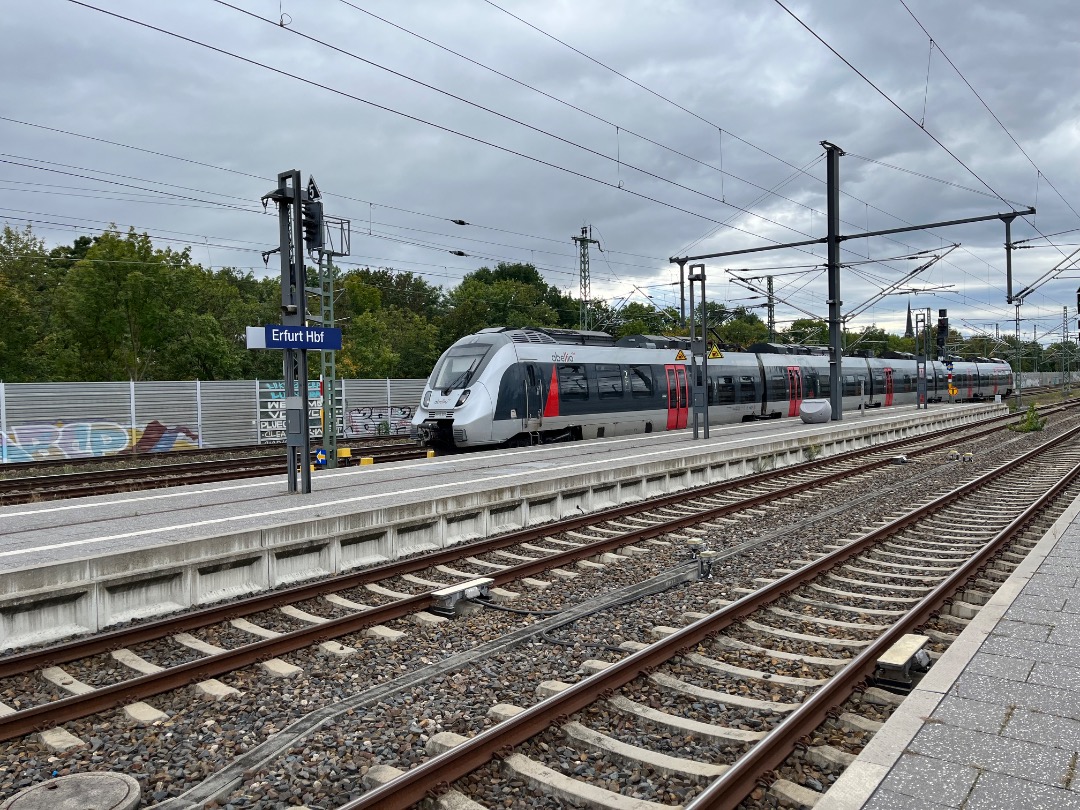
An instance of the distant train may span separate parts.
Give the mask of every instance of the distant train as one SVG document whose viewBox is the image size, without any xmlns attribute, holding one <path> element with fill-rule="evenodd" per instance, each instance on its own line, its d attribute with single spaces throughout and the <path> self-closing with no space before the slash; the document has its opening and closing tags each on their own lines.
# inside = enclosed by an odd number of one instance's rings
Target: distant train
<svg viewBox="0 0 1080 810">
<path fill-rule="evenodd" d="M 616 340 L 605 333 L 559 329 L 487 328 L 457 341 L 442 355 L 428 380 L 412 423 L 412 435 L 423 444 L 445 449 L 503 445 L 523 445 L 685 429 L 689 412 L 689 345 L 687 339 L 637 335 Z M 707 391 L 710 424 L 733 423 L 798 415 L 803 399 L 830 397 L 829 359 L 822 349 L 758 343 L 747 352 L 724 352 L 707 363 Z M 916 404 L 916 361 L 908 354 L 883 358 L 852 356 L 842 358 L 843 409 Z M 953 361 L 951 372 L 937 360 L 926 365 L 928 401 L 977 401 L 1011 393 L 1014 373 L 1004 360 Z M 949 393 L 948 373 L 956 394 Z"/>
</svg>

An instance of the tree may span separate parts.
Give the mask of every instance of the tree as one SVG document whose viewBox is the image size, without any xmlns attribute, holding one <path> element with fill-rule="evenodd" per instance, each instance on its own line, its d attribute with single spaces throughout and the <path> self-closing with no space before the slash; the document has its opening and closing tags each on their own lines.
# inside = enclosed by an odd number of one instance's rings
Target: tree
<svg viewBox="0 0 1080 810">
<path fill-rule="evenodd" d="M 29 226 L 19 232 L 5 226 L 0 234 L 0 310 L 3 314 L 0 324 L 0 379 L 7 381 L 32 381 L 39 378 L 44 370 L 38 348 L 45 335 L 56 282 L 57 271 L 51 266 L 43 241 L 34 236 Z"/>
<path fill-rule="evenodd" d="M 659 310 L 650 304 L 644 304 L 637 302 L 629 302 L 612 315 L 613 321 L 611 326 L 608 330 L 617 338 L 629 335 L 646 335 L 665 334 L 678 325 L 677 318 L 673 318 L 670 312 Z"/>
<path fill-rule="evenodd" d="M 442 350 L 438 340 L 438 328 L 422 315 L 406 309 L 391 307 L 365 311 L 346 323 L 343 332 L 343 349 L 338 356 L 338 371 L 340 376 L 400 378 L 423 378 L 430 374 Z"/>
<path fill-rule="evenodd" d="M 360 284 L 378 294 L 378 302 L 375 307 L 395 307 L 402 310 L 409 310 L 435 322 L 442 314 L 445 306 L 445 297 L 441 288 L 432 285 L 410 272 L 400 272 L 390 268 L 361 268 L 352 270 L 340 275 L 337 284 L 339 289 L 358 289 Z"/>
<path fill-rule="evenodd" d="M 829 331 L 827 323 L 821 320 L 804 318 L 794 320 L 789 327 L 782 334 L 785 343 L 799 344 L 826 345 L 829 340 Z"/>
<path fill-rule="evenodd" d="M 147 235 L 137 235 L 132 228 L 125 237 L 112 230 L 105 232 L 69 270 L 60 291 L 58 311 L 77 359 L 77 367 L 63 370 L 72 378 L 98 380 L 145 379 L 163 342 L 162 328 L 174 312 L 169 295 L 168 272 L 190 266 L 188 252 L 156 251 Z"/>
<path fill-rule="evenodd" d="M 755 343 L 767 341 L 769 335 L 767 324 L 763 322 L 759 316 L 743 307 L 739 307 L 734 310 L 731 317 L 725 321 L 718 331 L 725 344 L 746 348 Z"/>
<path fill-rule="evenodd" d="M 546 284 L 532 265 L 513 265 L 502 263 L 494 270 L 482 268 L 465 276 L 462 282 L 447 294 L 448 310 L 443 320 L 442 338 L 445 345 L 483 328 L 497 326 L 520 327 L 529 326 L 544 327 L 556 327 L 565 325 L 560 319 L 559 311 L 552 303 L 562 306 L 563 297 L 557 289 Z M 575 307 L 573 324 L 577 324 L 577 311 Z"/>
</svg>

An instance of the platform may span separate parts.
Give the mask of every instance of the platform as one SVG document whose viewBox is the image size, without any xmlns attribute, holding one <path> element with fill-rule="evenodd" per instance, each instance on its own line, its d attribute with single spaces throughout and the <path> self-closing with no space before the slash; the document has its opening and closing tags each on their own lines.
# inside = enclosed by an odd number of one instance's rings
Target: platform
<svg viewBox="0 0 1080 810">
<path fill-rule="evenodd" d="M 447 456 L 424 460 L 317 472 L 310 495 L 287 494 L 285 474 L 258 479 L 0 508 L 0 649 L 37 643 L 358 568 L 503 532 L 806 461 L 947 427 L 972 423 L 1006 411 L 1002 404 L 935 405 L 928 411 L 908 406 L 845 414 L 844 421 L 813 425 L 792 418 L 712 427 L 711 438 L 694 440 L 690 430 Z"/>
<path fill-rule="evenodd" d="M 1080 499 L 1074 502 L 974 618 L 816 806 L 816 810 L 940 810 L 947 807 L 968 810 L 1080 808 L 1080 519 Z"/>
</svg>

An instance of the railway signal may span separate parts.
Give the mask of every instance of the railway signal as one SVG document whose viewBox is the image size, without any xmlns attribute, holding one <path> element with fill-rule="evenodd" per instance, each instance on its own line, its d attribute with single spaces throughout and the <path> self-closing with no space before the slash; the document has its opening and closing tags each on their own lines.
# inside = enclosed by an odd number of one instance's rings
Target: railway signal
<svg viewBox="0 0 1080 810">
<path fill-rule="evenodd" d="M 322 249 L 324 245 L 323 233 L 324 229 L 323 204 L 320 199 L 305 199 L 302 205 L 302 222 L 304 234 L 304 241 L 308 252 L 316 252 Z"/>
<path fill-rule="evenodd" d="M 947 314 L 947 309 L 939 309 L 939 315 L 937 329 L 937 344 L 940 357 L 944 358 L 947 339 L 949 328 L 949 324 Z"/>
</svg>

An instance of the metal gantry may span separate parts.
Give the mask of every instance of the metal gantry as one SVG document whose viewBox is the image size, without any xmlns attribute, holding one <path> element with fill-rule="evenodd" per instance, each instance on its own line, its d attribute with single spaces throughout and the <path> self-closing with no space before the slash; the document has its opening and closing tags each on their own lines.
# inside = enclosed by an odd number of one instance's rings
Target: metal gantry
<svg viewBox="0 0 1080 810">
<path fill-rule="evenodd" d="M 589 244 L 598 244 L 598 240 L 591 238 L 591 226 L 582 226 L 580 236 L 571 237 L 579 245 L 579 291 L 580 297 L 579 328 L 584 331 L 589 329 L 589 305 L 591 298 L 591 282 L 589 265 L 590 259 Z"/>
<path fill-rule="evenodd" d="M 840 148 L 826 141 L 820 143 L 826 150 L 827 184 L 827 236 L 822 238 L 693 256 L 671 257 L 669 261 L 683 267 L 686 262 L 814 245 L 826 244 L 828 253 L 828 287 L 830 366 L 830 387 L 831 417 L 833 421 L 842 420 L 842 393 L 840 383 L 843 320 L 841 315 L 840 282 L 840 243 L 852 239 L 859 239 L 1000 219 L 1006 223 L 1006 243 L 1010 244 L 1010 223 L 1016 217 L 1037 213 L 1034 207 L 989 215 L 845 235 L 839 234 L 839 202 L 840 196 L 839 159 L 844 153 Z M 1011 259 L 1007 262 L 1009 290 L 1011 304 Z"/>
</svg>

